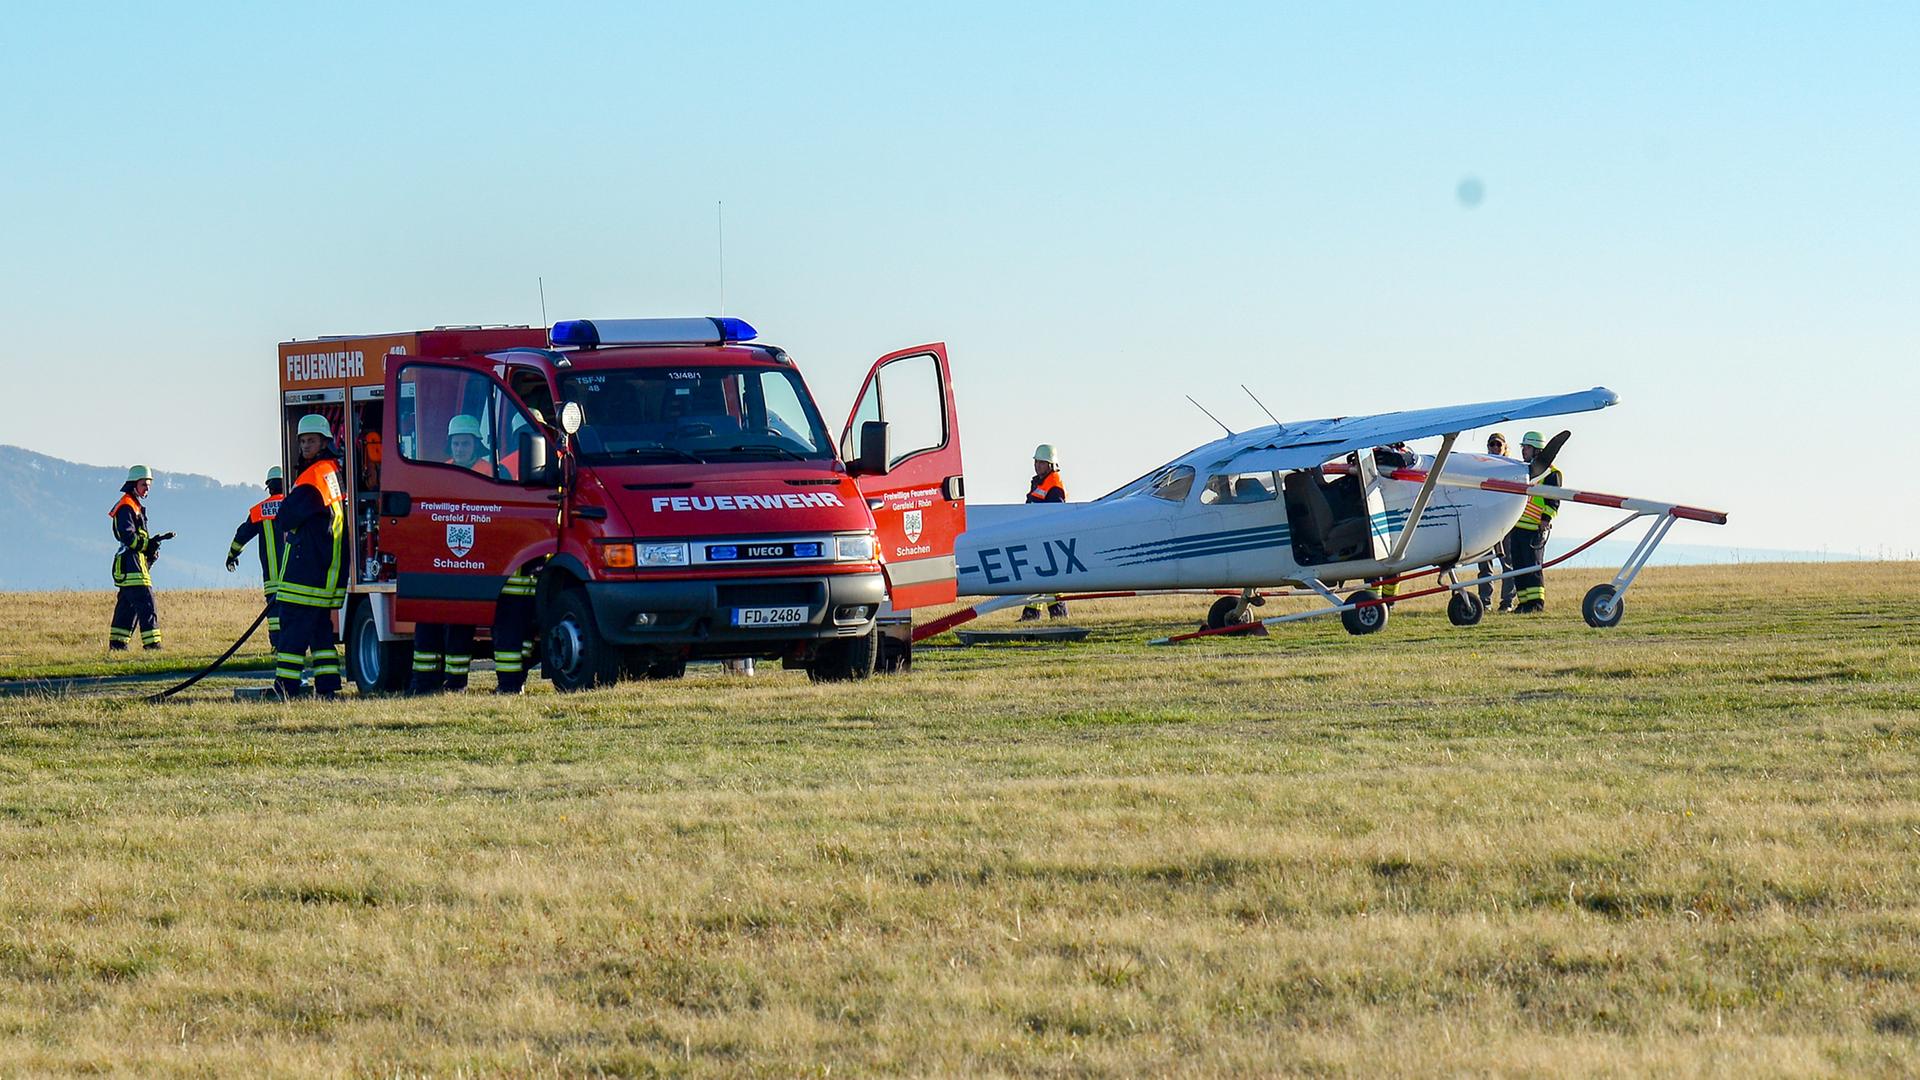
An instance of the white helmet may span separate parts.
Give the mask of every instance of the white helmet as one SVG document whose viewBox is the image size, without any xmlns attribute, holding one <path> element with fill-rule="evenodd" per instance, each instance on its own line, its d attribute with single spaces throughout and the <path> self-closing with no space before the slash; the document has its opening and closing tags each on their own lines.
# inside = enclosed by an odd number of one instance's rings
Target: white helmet
<svg viewBox="0 0 1920 1080">
<path fill-rule="evenodd" d="M 1060 463 L 1055 447 L 1051 444 L 1040 444 L 1035 449 L 1033 455 L 1034 460 L 1042 461 L 1056 465 Z"/>
</svg>

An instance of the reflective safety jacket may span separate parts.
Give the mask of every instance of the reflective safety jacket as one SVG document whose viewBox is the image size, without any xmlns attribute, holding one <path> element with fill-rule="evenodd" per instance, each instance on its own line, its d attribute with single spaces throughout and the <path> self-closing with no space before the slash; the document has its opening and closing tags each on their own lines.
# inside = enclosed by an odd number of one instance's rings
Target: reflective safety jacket
<svg viewBox="0 0 1920 1080">
<path fill-rule="evenodd" d="M 271 598 L 275 593 L 280 575 L 281 552 L 276 520 L 283 496 L 273 496 L 258 503 L 250 509 L 248 519 L 237 528 L 230 549 L 230 556 L 237 557 L 248 544 L 258 538 L 264 593 Z"/>
<path fill-rule="evenodd" d="M 276 597 L 281 603 L 317 607 L 337 607 L 344 602 L 348 583 L 347 536 L 343 486 L 338 459 L 329 453 L 306 467 L 278 508 L 274 521 L 284 539 Z"/>
<path fill-rule="evenodd" d="M 1533 531 L 1550 528 L 1560 506 L 1560 499 L 1534 495 L 1529 498 L 1515 527 L 1522 530 Z M 1564 479 L 1560 469 L 1555 467 L 1530 482 L 1549 486 L 1564 487 Z"/>
<path fill-rule="evenodd" d="M 143 505 L 131 493 L 123 493 L 110 512 L 112 535 L 121 546 L 113 557 L 112 574 L 115 587 L 151 586 L 150 566 L 156 555 L 147 528 L 147 519 Z"/>
<path fill-rule="evenodd" d="M 1066 490 L 1057 470 L 1052 470 L 1043 475 L 1034 476 L 1031 488 L 1026 497 L 1026 503 L 1066 502 L 1067 498 Z"/>
</svg>

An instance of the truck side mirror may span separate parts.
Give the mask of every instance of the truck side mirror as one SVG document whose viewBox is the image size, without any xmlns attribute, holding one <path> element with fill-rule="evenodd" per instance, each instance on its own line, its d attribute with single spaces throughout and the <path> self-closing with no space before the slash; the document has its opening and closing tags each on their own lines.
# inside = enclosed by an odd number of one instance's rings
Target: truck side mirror
<svg viewBox="0 0 1920 1080">
<path fill-rule="evenodd" d="M 521 483 L 526 486 L 554 486 L 555 480 L 551 457 L 551 449 L 544 435 L 529 429 L 521 431 L 518 436 L 518 455 L 522 468 Z"/>
<path fill-rule="evenodd" d="M 887 421 L 872 420 L 861 423 L 858 458 L 849 466 L 855 475 L 884 475 L 889 472 L 891 463 L 889 425 Z"/>
</svg>

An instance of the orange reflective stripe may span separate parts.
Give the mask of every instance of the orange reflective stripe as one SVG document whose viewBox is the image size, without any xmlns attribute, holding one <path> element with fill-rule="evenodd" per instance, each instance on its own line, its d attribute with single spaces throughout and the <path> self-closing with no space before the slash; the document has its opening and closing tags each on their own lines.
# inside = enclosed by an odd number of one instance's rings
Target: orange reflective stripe
<svg viewBox="0 0 1920 1080">
<path fill-rule="evenodd" d="M 123 506 L 130 506 L 136 514 L 144 512 L 141 504 L 129 494 L 123 493 L 120 498 L 109 511 L 109 517 L 114 517 Z"/>
<path fill-rule="evenodd" d="M 1060 490 L 1064 500 L 1066 496 L 1064 485 L 1060 480 L 1058 472 L 1054 471 L 1049 473 L 1033 486 L 1028 496 L 1037 500 L 1044 501 L 1047 494 L 1054 490 Z"/>
</svg>

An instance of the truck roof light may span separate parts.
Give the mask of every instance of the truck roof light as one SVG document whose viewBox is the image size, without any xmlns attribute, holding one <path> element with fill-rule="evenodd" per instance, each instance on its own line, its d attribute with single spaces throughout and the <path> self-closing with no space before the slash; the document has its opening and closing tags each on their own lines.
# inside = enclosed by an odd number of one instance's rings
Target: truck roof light
<svg viewBox="0 0 1920 1080">
<path fill-rule="evenodd" d="M 696 318 L 615 319 L 609 320 L 564 320 L 553 325 L 550 337 L 553 345 L 586 348 L 601 346 L 692 344 L 714 345 L 753 340 L 757 335 L 753 326 L 736 317 Z"/>
</svg>

